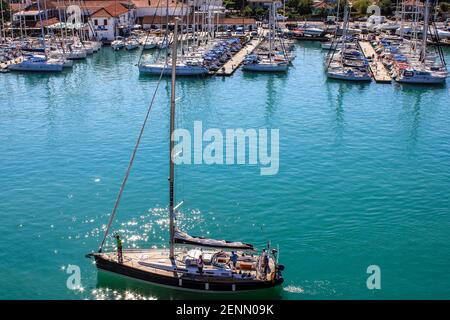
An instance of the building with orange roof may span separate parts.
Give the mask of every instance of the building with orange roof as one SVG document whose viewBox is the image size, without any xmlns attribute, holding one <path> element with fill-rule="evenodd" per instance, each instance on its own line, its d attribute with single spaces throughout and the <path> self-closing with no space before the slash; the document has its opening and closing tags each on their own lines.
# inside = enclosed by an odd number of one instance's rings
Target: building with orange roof
<svg viewBox="0 0 450 320">
<path fill-rule="evenodd" d="M 127 29 L 135 23 L 136 16 L 135 15 L 135 10 L 125 6 L 121 3 L 116 1 L 117 2 L 110 2 L 105 6 L 98 8 L 90 14 L 89 24 L 91 25 L 90 31 L 90 35 L 100 41 L 106 42 L 110 42 L 120 35 L 122 30 Z"/>
</svg>

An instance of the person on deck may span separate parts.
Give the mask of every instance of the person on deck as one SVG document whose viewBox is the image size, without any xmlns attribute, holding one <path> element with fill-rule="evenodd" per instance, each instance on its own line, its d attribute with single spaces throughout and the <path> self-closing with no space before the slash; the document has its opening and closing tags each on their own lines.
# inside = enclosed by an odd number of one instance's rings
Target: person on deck
<svg viewBox="0 0 450 320">
<path fill-rule="evenodd" d="M 202 255 L 200 255 L 197 261 L 198 270 L 201 275 L 203 274 L 203 271 L 204 263 Z"/>
<path fill-rule="evenodd" d="M 231 251 L 231 255 L 230 259 L 233 265 L 233 268 L 236 269 L 237 262 L 238 258 L 238 255 L 233 251 Z"/>
<path fill-rule="evenodd" d="M 269 256 L 265 249 L 263 249 L 263 260 L 264 270 L 264 274 L 268 275 L 266 274 L 270 271 L 269 264 Z"/>
<path fill-rule="evenodd" d="M 122 240 L 120 238 L 119 234 L 116 233 L 114 236 L 116 239 L 117 247 L 117 251 L 118 261 L 121 265 L 123 263 L 122 246 Z"/>
</svg>

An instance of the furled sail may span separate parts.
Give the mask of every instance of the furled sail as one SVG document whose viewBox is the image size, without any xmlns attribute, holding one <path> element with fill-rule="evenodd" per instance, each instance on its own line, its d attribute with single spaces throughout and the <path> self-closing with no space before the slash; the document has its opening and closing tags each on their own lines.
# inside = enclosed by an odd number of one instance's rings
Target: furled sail
<svg viewBox="0 0 450 320">
<path fill-rule="evenodd" d="M 253 244 L 248 244 L 240 242 L 234 242 L 223 240 L 209 239 L 207 238 L 191 236 L 184 232 L 176 229 L 174 239 L 175 243 L 181 244 L 200 245 L 198 246 L 221 248 L 233 249 L 250 250 L 254 250 Z"/>
</svg>

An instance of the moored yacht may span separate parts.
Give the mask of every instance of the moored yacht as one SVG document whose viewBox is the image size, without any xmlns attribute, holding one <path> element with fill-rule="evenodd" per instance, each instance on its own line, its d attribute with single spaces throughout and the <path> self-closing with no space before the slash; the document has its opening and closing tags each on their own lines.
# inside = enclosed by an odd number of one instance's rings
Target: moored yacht
<svg viewBox="0 0 450 320">
<path fill-rule="evenodd" d="M 187 60 L 186 61 L 177 63 L 175 69 L 176 75 L 181 76 L 189 76 L 208 75 L 208 68 L 204 66 L 200 63 Z M 166 76 L 171 76 L 171 70 L 169 66 L 165 65 L 164 61 L 159 63 L 143 63 L 139 65 L 139 72 L 143 74 L 160 75 L 161 73 Z"/>
<path fill-rule="evenodd" d="M 12 64 L 8 66 L 8 70 L 14 71 L 35 72 L 62 72 L 64 63 L 58 59 L 49 59 L 44 56 L 36 56 L 32 55 L 30 56 L 25 56 L 22 62 L 16 64 Z"/>
</svg>

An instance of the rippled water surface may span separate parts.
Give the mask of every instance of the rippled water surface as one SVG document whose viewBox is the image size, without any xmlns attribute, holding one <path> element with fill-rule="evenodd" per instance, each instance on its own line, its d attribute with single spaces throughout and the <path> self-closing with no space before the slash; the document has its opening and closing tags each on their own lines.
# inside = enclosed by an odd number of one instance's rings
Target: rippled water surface
<svg viewBox="0 0 450 320">
<path fill-rule="evenodd" d="M 295 65 L 287 75 L 244 74 L 240 69 L 230 78 L 180 79 L 177 84 L 178 110 L 177 123 L 179 127 L 191 128 L 194 120 L 203 120 L 203 128 L 278 128 L 280 132 L 280 170 L 276 176 L 260 176 L 258 166 L 183 165 L 177 168 L 177 198 L 185 200 L 179 222 L 190 233 L 254 243 L 260 248 L 269 240 L 280 247 L 280 259 L 286 266 L 284 288 L 274 297 L 286 299 L 450 298 L 450 102 L 449 86 L 437 87 L 345 83 L 326 80 L 322 68 L 323 55 L 317 43 L 305 43 L 297 45 Z M 131 299 L 192 298 L 196 297 L 97 272 L 94 266 L 84 255 L 98 246 L 157 79 L 139 76 L 137 66 L 139 52 L 116 52 L 104 47 L 101 52 L 75 65 L 73 71 L 56 75 L 0 74 L 0 269 L 0 298 Z M 169 80 L 163 80 L 113 228 L 124 235 L 126 248 L 167 244 L 168 110 Z M 371 291 L 366 288 L 367 267 L 374 264 L 381 267 L 382 290 Z M 68 264 L 81 267 L 82 290 L 70 291 L 66 286 Z M 450 50 L 444 52 L 450 62 Z"/>
</svg>

